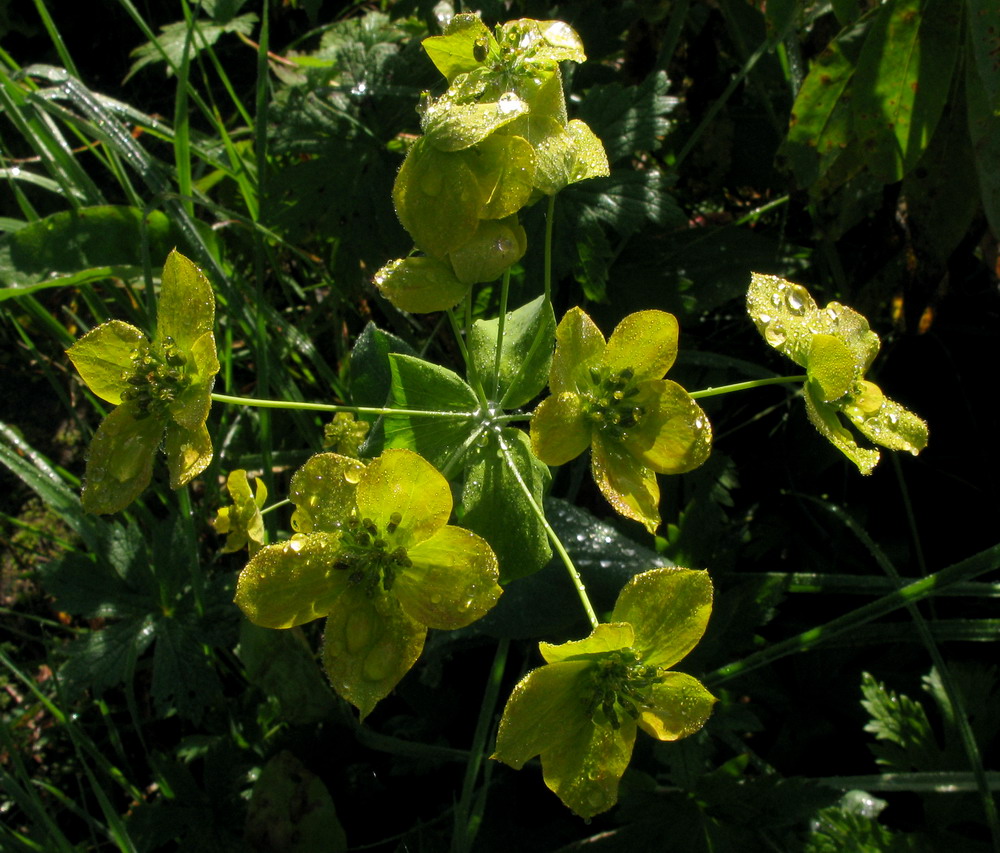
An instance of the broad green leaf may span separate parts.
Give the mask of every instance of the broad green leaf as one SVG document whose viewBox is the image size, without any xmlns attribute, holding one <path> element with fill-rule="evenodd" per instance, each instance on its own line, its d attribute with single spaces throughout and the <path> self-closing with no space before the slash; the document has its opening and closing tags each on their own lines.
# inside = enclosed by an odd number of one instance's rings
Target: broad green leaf
<svg viewBox="0 0 1000 853">
<path fill-rule="evenodd" d="M 847 147 L 851 136 L 849 100 L 844 95 L 849 91 L 864 41 L 872 25 L 872 15 L 868 15 L 841 32 L 815 60 L 800 89 L 792 108 L 787 135 L 778 155 L 788 162 L 801 187 L 810 187 L 822 177 Z"/>
<path fill-rule="evenodd" d="M 303 634 L 302 629 L 294 628 L 287 631 L 277 631 L 261 628 L 244 619 L 240 626 L 239 658 L 244 664 L 248 681 L 262 690 L 266 695 L 276 697 L 280 706 L 282 718 L 292 724 L 306 725 L 319 723 L 330 715 L 336 707 L 336 701 L 325 678 L 317 668 L 314 654 Z"/>
<path fill-rule="evenodd" d="M 340 535 L 335 533 L 317 533 L 297 536 L 286 542 L 265 547 L 252 558 L 239 576 L 234 600 L 250 621 L 259 626 L 270 628 L 289 628 L 312 621 L 328 614 L 339 597 L 349 588 L 346 570 L 336 569 L 335 561 L 340 545 Z"/>
<path fill-rule="evenodd" d="M 980 86 L 982 91 L 975 96 L 983 101 L 985 109 L 994 115 L 1000 112 L 1000 75 L 998 71 L 997 58 L 1000 53 L 1000 6 L 991 0 L 966 0 L 967 15 L 969 34 L 969 42 L 974 60 L 975 73 L 973 73 L 973 63 L 969 63 L 967 85 L 971 87 Z"/>
<path fill-rule="evenodd" d="M 415 313 L 424 313 L 446 310 L 458 304 L 468 291 L 468 282 L 461 281 L 456 275 L 451 263 L 432 256 L 415 256 L 392 261 L 380 269 L 373 278 L 380 292 L 399 309 Z"/>
<path fill-rule="evenodd" d="M 463 13 L 452 17 L 445 29 L 443 35 L 425 38 L 421 44 L 433 63 L 450 84 L 460 74 L 473 70 L 482 64 L 491 45 L 495 46 L 494 38 L 477 14 Z"/>
<path fill-rule="evenodd" d="M 496 102 L 476 103 L 456 103 L 446 95 L 429 103 L 421 119 L 421 125 L 427 141 L 442 151 L 460 151 L 483 141 L 497 130 L 513 121 L 528 111 L 528 104 L 512 92 L 505 92 Z"/>
<path fill-rule="evenodd" d="M 337 601 L 327 621 L 324 635 L 323 664 L 332 684 L 339 695 L 357 707 L 362 721 L 380 700 L 387 696 L 418 659 L 422 651 L 427 631 L 425 626 L 408 616 L 395 596 L 382 594 L 368 595 L 361 586 L 348 586 Z"/>
<path fill-rule="evenodd" d="M 884 183 L 894 183 L 910 171 L 926 148 L 946 102 L 958 51 L 958 37 L 961 21 L 960 6 L 952 0 L 894 0 L 884 6 L 874 21 L 860 55 L 851 88 L 851 108 L 855 145 L 864 153 L 864 167 Z"/>
<path fill-rule="evenodd" d="M 471 450 L 465 471 L 465 477 L 461 500 L 461 524 L 483 537 L 490 545 L 498 557 L 502 582 L 531 575 L 545 566 L 552 554 L 544 526 L 523 491 L 521 481 L 528 487 L 536 504 L 540 506 L 550 481 L 549 469 L 532 454 L 527 435 L 521 431 L 509 428 L 499 434 L 488 432 L 486 443 L 477 445 Z M 511 461 L 517 467 L 516 474 L 511 468 Z"/>
<path fill-rule="evenodd" d="M 108 205 L 82 208 L 55 213 L 0 238 L 0 301 L 46 288 L 69 285 L 106 278 L 139 278 L 144 268 L 143 242 L 148 242 L 148 258 L 164 258 L 184 237 L 165 214 L 155 211 L 145 214 L 136 208 Z"/>
<path fill-rule="evenodd" d="M 630 623 L 635 633 L 634 647 L 641 655 L 644 663 L 670 668 L 681 660 L 697 645 L 704 633 L 712 610 L 713 588 L 708 572 L 677 568 L 658 568 L 634 576 L 623 589 L 612 614 L 613 621 Z"/>
<path fill-rule="evenodd" d="M 173 339 L 181 350 L 186 352 L 194 348 L 196 342 L 206 334 L 210 336 L 214 330 L 214 319 L 215 303 L 212 287 L 200 269 L 175 250 L 170 252 L 163 269 L 157 315 L 157 329 L 156 342 L 165 342 L 168 337 Z M 214 341 L 211 350 L 214 355 Z M 206 366 L 211 366 L 211 358 Z M 214 368 L 218 371 L 218 361 Z"/>
<path fill-rule="evenodd" d="M 207 331 L 193 342 L 187 354 L 186 374 L 191 377 L 190 383 L 167 408 L 172 420 L 186 429 L 195 430 L 203 426 L 208 416 L 211 406 L 211 394 L 214 383 L 214 378 L 220 369 L 213 332 Z"/>
<path fill-rule="evenodd" d="M 610 173 L 608 157 L 601 139 L 580 119 L 573 119 L 566 125 L 566 131 L 572 142 L 572 162 L 568 183 L 575 183 L 592 178 L 608 177 Z"/>
<path fill-rule="evenodd" d="M 105 401 L 117 405 L 122 402 L 121 393 L 127 386 L 122 376 L 133 367 L 132 358 L 144 336 L 139 329 L 125 322 L 112 320 L 93 329 L 73 344 L 66 353 L 88 388 Z"/>
<path fill-rule="evenodd" d="M 468 151 L 447 152 L 437 149 L 425 138 L 420 138 L 412 145 L 396 178 L 392 196 L 398 217 L 419 248 L 431 255 L 442 258 L 449 252 L 467 243 L 472 237 L 479 223 L 479 213 L 485 202 L 474 172 L 467 163 Z"/>
<path fill-rule="evenodd" d="M 966 88 L 969 134 L 971 138 L 974 160 L 979 179 L 981 200 L 986 217 L 994 234 L 1000 233 L 1000 118 L 992 108 L 985 89 L 974 77 L 971 62 L 967 65 Z"/>
<path fill-rule="evenodd" d="M 556 325 L 551 304 L 541 296 L 506 315 L 500 355 L 499 388 L 500 406 L 505 409 L 515 409 L 527 403 L 540 393 L 546 385 L 552 358 L 552 346 Z M 495 383 L 496 345 L 499 328 L 499 319 L 476 321 L 473 326 L 468 347 L 477 374 L 491 393 Z"/>
<path fill-rule="evenodd" d="M 90 632 L 70 645 L 66 651 L 67 659 L 60 672 L 69 695 L 89 687 L 99 693 L 108 688 L 128 683 L 134 672 L 137 660 L 150 646 L 155 638 L 152 614 L 148 614 L 113 623 L 102 629 Z"/>
<path fill-rule="evenodd" d="M 527 239 L 524 229 L 519 223 L 515 214 L 502 220 L 482 219 L 474 235 L 465 243 L 451 252 L 448 256 L 457 278 L 466 285 L 494 280 L 521 258 L 527 249 Z"/>
<path fill-rule="evenodd" d="M 381 407 L 389 396 L 391 385 L 390 353 L 400 353 L 412 356 L 418 355 L 408 343 L 389 332 L 380 329 L 370 321 L 356 340 L 350 356 L 350 369 L 352 400 L 357 405 L 372 407 Z"/>
<path fill-rule="evenodd" d="M 101 423 L 90 444 L 81 502 L 86 511 L 97 514 L 113 513 L 125 508 L 143 492 L 152 478 L 152 467 L 164 430 L 164 422 L 152 416 L 137 420 L 133 404 L 127 403 L 114 408 Z"/>
<path fill-rule="evenodd" d="M 457 374 L 445 368 L 417 358 L 400 354 L 389 354 L 389 360 L 392 373 L 391 400 L 394 407 L 437 413 L 427 415 L 391 414 L 384 418 L 385 442 L 387 447 L 402 447 L 416 451 L 439 470 L 449 471 L 476 428 L 476 422 L 471 416 L 479 407 L 475 393 Z M 449 417 L 447 412 L 454 412 L 457 416 Z"/>
<path fill-rule="evenodd" d="M 626 622 L 615 622 L 598 624 L 589 636 L 581 640 L 567 642 L 560 644 L 539 643 L 539 650 L 546 663 L 554 663 L 566 660 L 577 660 L 632 647 L 635 639 L 633 626 Z"/>
<path fill-rule="evenodd" d="M 264 766 L 254 785 L 247 809 L 243 838 L 251 849 L 264 849 L 282 853 L 305 853 L 322 849 L 328 853 L 345 853 L 348 849 L 346 835 L 338 819 L 333 801 L 321 778 L 313 773 L 289 751 L 283 750 L 272 757 Z"/>
<path fill-rule="evenodd" d="M 221 683 L 205 648 L 206 642 L 203 630 L 196 621 L 162 614 L 156 617 L 156 642 L 153 649 L 153 663 L 150 690 L 158 715 L 165 717 L 172 712 L 199 723 L 206 709 L 216 707 L 223 701 Z"/>
</svg>

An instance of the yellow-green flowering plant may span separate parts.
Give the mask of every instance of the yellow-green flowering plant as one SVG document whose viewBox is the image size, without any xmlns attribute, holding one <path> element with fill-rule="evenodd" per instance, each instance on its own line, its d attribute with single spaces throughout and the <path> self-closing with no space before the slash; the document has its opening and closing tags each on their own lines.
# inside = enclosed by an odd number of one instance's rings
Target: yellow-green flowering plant
<svg viewBox="0 0 1000 853">
<path fill-rule="evenodd" d="M 475 534 L 447 523 L 452 511 L 452 495 L 446 479 L 417 453 L 393 448 L 369 463 L 332 453 L 314 455 L 291 479 L 290 497 L 296 508 L 291 521 L 297 533 L 288 541 L 262 548 L 240 573 L 235 601 L 254 624 L 271 628 L 289 628 L 326 616 L 323 662 L 334 689 L 365 716 L 387 695 L 420 657 L 428 628 L 453 629 L 468 625 L 488 611 L 501 595 L 496 557 L 486 541 Z"/>
<path fill-rule="evenodd" d="M 684 569 L 656 569 L 638 574 L 622 589 L 608 623 L 598 624 L 587 638 L 558 645 L 538 645 L 546 664 L 530 672 L 515 687 L 502 716 L 493 757 L 519 770 L 530 758 L 540 754 L 545 784 L 572 810 L 585 819 L 608 809 L 617 801 L 618 784 L 630 760 L 637 728 L 662 741 L 675 741 L 702 729 L 716 700 L 695 677 L 671 670 L 701 639 L 711 614 L 713 590 L 707 572 Z"/>
<path fill-rule="evenodd" d="M 596 325 L 582 309 L 572 308 L 563 318 L 556 331 L 556 346 L 549 374 L 550 396 L 539 405 L 531 421 L 530 434 L 534 453 L 548 465 L 563 465 L 591 447 L 592 472 L 600 490 L 618 513 L 641 522 L 652 534 L 660 524 L 658 474 L 677 474 L 692 470 L 704 462 L 711 449 L 711 426 L 703 410 L 679 384 L 663 378 L 677 357 L 678 325 L 674 315 L 654 310 L 637 312 L 622 319 L 607 342 Z"/>
<path fill-rule="evenodd" d="M 839 416 L 843 414 L 868 440 L 892 450 L 904 450 L 916 455 L 927 445 L 929 428 L 921 418 L 885 396 L 877 385 L 864 378 L 880 348 L 880 339 L 862 315 L 835 301 L 821 309 L 804 287 L 772 275 L 753 273 L 747 298 L 748 312 L 767 343 L 807 370 L 804 392 L 807 415 L 818 431 L 858 467 L 862 474 L 869 474 L 881 456 L 877 449 L 860 447 Z"/>
<path fill-rule="evenodd" d="M 464 297 L 472 283 L 494 281 L 524 255 L 528 241 L 516 215 L 524 206 L 545 195 L 551 196 L 571 183 L 610 173 L 603 145 L 583 121 L 568 119 L 559 65 L 563 61 L 583 62 L 586 58 L 578 35 L 565 22 L 522 19 L 499 25 L 491 32 L 476 14 L 454 15 L 442 35 L 424 39 L 423 47 L 450 85 L 445 93 L 435 99 L 426 94 L 420 111 L 423 134 L 410 148 L 395 181 L 393 196 L 398 217 L 422 254 L 394 260 L 375 274 L 375 285 L 396 306 L 415 313 L 449 309 Z"/>
<path fill-rule="evenodd" d="M 169 254 L 162 273 L 155 334 L 151 340 L 132 324 L 113 320 L 95 327 L 66 351 L 86 385 L 100 398 L 116 406 L 102 422 L 91 442 L 81 500 L 85 510 L 100 514 L 120 511 L 136 499 L 149 484 L 158 446 L 164 442 L 172 488 L 180 488 L 204 470 L 212 459 L 212 443 L 205 424 L 211 403 L 211 392 L 219 365 L 213 332 L 215 303 L 211 284 L 193 263 L 175 250 Z"/>
<path fill-rule="evenodd" d="M 228 474 L 226 487 L 234 503 L 230 506 L 220 508 L 216 518 L 212 523 L 217 533 L 228 536 L 222 549 L 223 553 L 231 553 L 247 547 L 251 557 L 259 551 L 266 541 L 265 531 L 261 510 L 267 500 L 267 488 L 260 478 L 255 479 L 255 487 L 252 492 L 245 469 L 236 469 Z"/>
</svg>

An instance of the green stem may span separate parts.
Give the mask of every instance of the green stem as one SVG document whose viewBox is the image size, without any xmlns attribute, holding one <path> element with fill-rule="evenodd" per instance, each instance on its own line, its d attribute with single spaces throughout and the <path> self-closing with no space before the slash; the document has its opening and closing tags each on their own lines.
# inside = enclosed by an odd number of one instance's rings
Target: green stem
<svg viewBox="0 0 1000 853">
<path fill-rule="evenodd" d="M 479 377 L 468 351 L 464 333 L 452 309 L 447 309 L 446 313 L 453 330 L 459 350 L 466 365 L 469 382 L 484 408 L 488 402 Z M 467 299 L 467 304 L 471 304 L 471 295 Z"/>
<path fill-rule="evenodd" d="M 722 395 L 729 393 L 771 385 L 789 383 L 804 383 L 809 377 L 805 375 L 794 375 L 796 376 L 776 377 L 754 380 L 723 386 L 714 387 L 694 392 L 689 392 L 692 399 L 698 399 Z"/>
<path fill-rule="evenodd" d="M 498 433 L 497 438 L 502 453 L 515 478 L 526 497 L 534 513 L 541 523 L 554 549 L 564 564 L 589 620 L 593 628 L 597 628 L 600 623 L 590 601 L 581 577 L 572 560 L 559 538 L 547 520 L 543 510 L 523 478 L 512 457 L 509 449 L 502 435 Z"/>
<path fill-rule="evenodd" d="M 552 251 L 555 195 L 549 195 L 546 213 L 546 224 L 544 250 L 544 291 L 546 302 L 551 305 L 552 253 Z"/>
<path fill-rule="evenodd" d="M 494 376 L 493 399 L 495 400 L 499 397 L 502 348 L 502 343 L 505 326 L 509 292 L 510 278 L 510 267 L 505 270 L 502 281 L 498 321 L 498 327 L 494 360 Z"/>
<path fill-rule="evenodd" d="M 509 638 L 502 638 L 498 644 L 483 698 L 472 745 L 466 767 L 460 799 L 455 809 L 455 830 L 452 841 L 452 850 L 456 853 L 464 853 L 472 849 L 482 818 L 481 811 L 473 815 L 473 797 L 483 760 L 487 752 L 487 740 L 492 723 L 509 650 Z"/>
<path fill-rule="evenodd" d="M 325 412 L 346 412 L 358 414 L 385 415 L 397 415 L 472 419 L 479 416 L 477 412 L 463 411 L 435 411 L 380 407 L 366 407 L 349 405 L 323 404 L 291 401 L 266 400 L 211 393 L 211 399 L 216 402 L 258 408 L 318 411 Z"/>
</svg>

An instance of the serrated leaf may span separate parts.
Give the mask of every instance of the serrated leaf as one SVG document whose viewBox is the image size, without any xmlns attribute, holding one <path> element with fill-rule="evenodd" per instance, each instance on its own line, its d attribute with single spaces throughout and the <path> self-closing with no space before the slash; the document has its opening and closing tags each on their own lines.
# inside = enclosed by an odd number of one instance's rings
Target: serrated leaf
<svg viewBox="0 0 1000 853">
<path fill-rule="evenodd" d="M 670 129 L 669 115 L 677 106 L 679 99 L 668 95 L 669 82 L 665 73 L 660 71 L 651 75 L 639 86 L 624 87 L 617 83 L 592 87 L 579 105 L 579 115 L 604 144 L 608 160 L 613 163 L 642 151 L 651 151 L 659 147 L 660 140 Z"/>
<path fill-rule="evenodd" d="M 486 445 L 477 446 L 470 452 L 461 499 L 461 524 L 486 539 L 496 554 L 499 562 L 501 583 L 533 574 L 544 566 L 552 555 L 544 527 L 532 508 L 519 483 L 518 478 L 526 484 L 539 506 L 551 479 L 548 469 L 533 456 L 525 432 L 507 428 L 498 435 L 488 432 Z M 511 470 L 510 463 L 500 446 L 501 440 L 517 470 L 517 475 Z"/>
<path fill-rule="evenodd" d="M 387 448 L 399 447 L 414 450 L 440 470 L 445 469 L 466 444 L 476 429 L 477 423 L 470 415 L 478 409 L 478 400 L 470 386 L 451 370 L 414 357 L 400 354 L 389 354 L 389 362 L 392 373 L 391 398 L 392 405 L 397 408 L 444 413 L 455 412 L 456 417 L 397 414 L 387 415 L 384 420 L 385 444 Z"/>
<path fill-rule="evenodd" d="M 156 42 L 148 42 L 133 50 L 131 54 L 135 59 L 125 78 L 126 81 L 142 68 L 150 64 L 162 61 L 164 53 L 173 67 L 179 67 L 185 55 L 190 59 L 202 50 L 215 44 L 222 35 L 230 32 L 250 36 L 258 19 L 257 14 L 249 13 L 221 23 L 209 23 L 202 20 L 196 21 L 193 28 L 183 21 L 161 26 Z M 167 75 L 172 74 L 172 68 L 168 64 Z"/>
<path fill-rule="evenodd" d="M 864 728 L 882 742 L 870 746 L 879 764 L 901 771 L 946 769 L 942 764 L 942 751 L 937 742 L 923 705 L 912 700 L 904 694 L 898 694 L 890 690 L 867 673 L 862 674 L 862 691 L 864 698 L 861 703 L 872 719 Z"/>
<path fill-rule="evenodd" d="M 196 622 L 163 615 L 157 618 L 155 623 L 156 641 L 154 648 L 151 694 L 160 717 L 166 717 L 174 710 L 186 719 L 198 722 L 208 706 L 220 701 L 222 697 L 221 685 L 205 649 L 205 642 Z"/>
<path fill-rule="evenodd" d="M 499 329 L 499 319 L 479 320 L 474 323 L 469 342 L 469 352 L 477 373 L 490 394 L 497 383 L 501 408 L 509 410 L 525 405 L 543 390 L 547 382 L 556 325 L 552 305 L 541 296 L 506 315 L 500 357 L 499 383 L 495 374 L 497 337 Z"/>
<path fill-rule="evenodd" d="M 110 625 L 101 630 L 94 631 L 72 644 L 68 650 L 68 659 L 61 672 L 71 690 L 92 689 L 99 692 L 126 682 L 131 678 L 138 657 L 143 654 L 153 641 L 155 631 L 152 613 Z"/>
<path fill-rule="evenodd" d="M 606 177 L 594 179 L 567 187 L 559 198 L 571 212 L 570 216 L 591 219 L 609 225 L 623 235 L 631 234 L 647 221 L 662 225 L 675 225 L 685 223 L 687 218 L 667 191 L 668 181 L 659 171 L 617 171 Z"/>
</svg>

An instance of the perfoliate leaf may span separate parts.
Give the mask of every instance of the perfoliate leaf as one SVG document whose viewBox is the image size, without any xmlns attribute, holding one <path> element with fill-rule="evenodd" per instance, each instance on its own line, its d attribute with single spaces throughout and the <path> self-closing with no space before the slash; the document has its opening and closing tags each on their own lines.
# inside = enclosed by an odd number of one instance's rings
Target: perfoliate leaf
<svg viewBox="0 0 1000 853">
<path fill-rule="evenodd" d="M 368 596 L 360 585 L 347 587 L 335 604 L 326 624 L 324 638 L 323 663 L 330 680 L 338 694 L 357 707 L 362 721 L 380 700 L 386 697 L 421 655 L 426 635 L 427 628 L 406 614 L 399 601 L 393 596 L 381 594 Z"/>
<path fill-rule="evenodd" d="M 497 130 L 528 112 L 528 104 L 512 92 L 506 92 L 496 102 L 457 104 L 446 95 L 429 102 L 420 121 L 426 139 L 437 148 L 443 151 L 460 151 L 481 142 Z"/>
<path fill-rule="evenodd" d="M 164 422 L 153 416 L 137 419 L 134 404 L 126 403 L 113 409 L 100 425 L 89 446 L 86 473 L 81 499 L 83 507 L 87 512 L 98 514 L 113 513 L 125 508 L 143 492 L 152 478 L 152 466 L 163 434 Z"/>
<path fill-rule="evenodd" d="M 467 163 L 477 177 L 484 204 L 478 215 L 483 219 L 500 219 L 513 215 L 529 202 L 533 190 L 535 173 L 535 151 L 524 138 L 506 133 L 493 135 L 475 147 L 475 157 L 467 157 Z"/>
<path fill-rule="evenodd" d="M 704 633 L 712 610 L 713 588 L 708 572 L 677 568 L 661 568 L 643 572 L 633 577 L 621 592 L 612 615 L 614 620 L 631 624 L 635 633 L 635 647 L 646 663 L 664 667 L 671 667 L 681 660 L 697 645 Z"/>
<path fill-rule="evenodd" d="M 157 315 L 157 330 L 156 341 L 163 342 L 169 337 L 184 351 L 190 350 L 198 340 L 213 333 L 215 302 L 212 287 L 200 269 L 174 249 L 168 256 L 163 269 Z M 215 372 L 219 368 L 216 361 Z"/>
<path fill-rule="evenodd" d="M 415 313 L 424 313 L 445 310 L 457 304 L 468 291 L 469 283 L 459 280 L 450 262 L 431 256 L 416 256 L 392 261 L 380 269 L 373 278 L 381 294 L 400 309 Z"/>
<path fill-rule="evenodd" d="M 442 35 L 429 37 L 422 41 L 422 46 L 434 64 L 450 84 L 459 74 L 471 71 L 482 64 L 491 46 L 495 46 L 494 38 L 477 14 L 463 13 L 452 17 Z"/>
<path fill-rule="evenodd" d="M 122 403 L 121 392 L 126 386 L 123 374 L 130 371 L 132 364 L 132 355 L 136 352 L 138 343 L 144 339 L 143 333 L 135 327 L 122 321 L 112 320 L 93 329 L 73 344 L 66 352 L 85 383 L 98 397 L 115 405 Z"/>
<path fill-rule="evenodd" d="M 469 241 L 478 226 L 480 210 L 485 202 L 476 176 L 466 161 L 468 151 L 448 152 L 437 149 L 425 138 L 420 138 L 411 147 L 397 176 L 393 191 L 393 198 L 399 219 L 418 247 L 429 254 L 440 258 Z"/>
<path fill-rule="evenodd" d="M 556 326 L 551 304 L 541 296 L 506 315 L 501 345 L 499 379 L 495 376 L 496 358 L 496 346 L 500 320 L 477 320 L 473 325 L 468 347 L 477 374 L 489 390 L 498 385 L 501 407 L 510 410 L 524 405 L 540 393 L 546 385 L 552 357 L 552 341 Z"/>
<path fill-rule="evenodd" d="M 635 633 L 632 625 L 626 622 L 621 621 L 610 623 L 602 623 L 596 626 L 588 637 L 581 640 L 567 642 L 559 644 L 539 643 L 539 651 L 546 663 L 555 663 L 560 661 L 585 659 L 589 656 L 601 655 L 606 652 L 619 650 L 632 647 L 635 640 Z"/>
<path fill-rule="evenodd" d="M 523 256 L 527 247 L 527 237 L 516 216 L 512 215 L 503 220 L 481 219 L 478 228 L 470 240 L 451 252 L 448 256 L 457 278 L 466 285 L 494 280 Z"/>
</svg>

